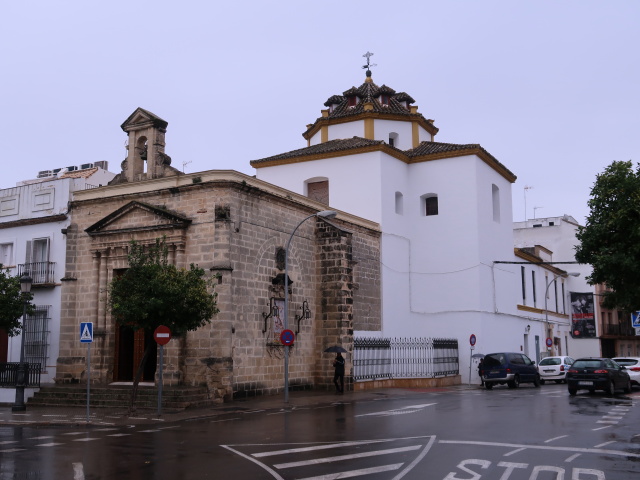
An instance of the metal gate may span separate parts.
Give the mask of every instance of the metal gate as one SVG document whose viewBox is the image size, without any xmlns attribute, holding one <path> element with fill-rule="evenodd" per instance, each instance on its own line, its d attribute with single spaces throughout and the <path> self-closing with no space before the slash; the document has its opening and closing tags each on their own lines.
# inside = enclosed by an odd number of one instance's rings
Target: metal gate
<svg viewBox="0 0 640 480">
<path fill-rule="evenodd" d="M 430 338 L 354 338 L 353 369 L 352 377 L 355 381 L 388 378 L 430 378 L 459 375 L 458 339 Z"/>
</svg>

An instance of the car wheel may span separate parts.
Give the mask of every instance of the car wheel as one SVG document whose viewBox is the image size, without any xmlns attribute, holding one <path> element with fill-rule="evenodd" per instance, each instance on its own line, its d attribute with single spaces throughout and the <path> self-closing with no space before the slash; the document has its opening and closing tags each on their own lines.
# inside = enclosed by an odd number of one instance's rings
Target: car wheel
<svg viewBox="0 0 640 480">
<path fill-rule="evenodd" d="M 540 380 L 540 384 L 543 385 L 545 384 L 545 380 L 541 378 Z"/>
<path fill-rule="evenodd" d="M 625 394 L 627 394 L 631 393 L 631 383 L 632 382 L 628 381 L 626 386 L 625 386 L 624 390 L 623 390 Z"/>
<path fill-rule="evenodd" d="M 613 381 L 611 379 L 608 384 L 608 388 L 606 389 L 606 393 L 610 396 L 614 396 L 615 394 L 615 386 Z"/>
<path fill-rule="evenodd" d="M 539 388 L 541 384 L 541 380 L 539 375 L 536 375 L 534 379 L 534 387 Z"/>
<path fill-rule="evenodd" d="M 573 388 L 569 388 L 568 391 L 571 396 L 575 396 L 577 392 L 577 389 Z"/>
<path fill-rule="evenodd" d="M 519 377 L 518 375 L 515 375 L 514 380 L 507 383 L 507 384 L 509 388 L 515 388 L 519 387 L 520 382 Z"/>
<path fill-rule="evenodd" d="M 485 382 L 485 387 L 487 390 L 491 390 L 493 388 L 493 384 L 491 383 L 489 383 Z"/>
</svg>

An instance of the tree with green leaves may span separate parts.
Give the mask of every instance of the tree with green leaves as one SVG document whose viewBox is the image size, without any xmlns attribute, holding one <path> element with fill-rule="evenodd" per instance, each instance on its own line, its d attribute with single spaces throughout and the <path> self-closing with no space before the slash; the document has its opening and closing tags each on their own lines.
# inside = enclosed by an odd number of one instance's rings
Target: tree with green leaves
<svg viewBox="0 0 640 480">
<path fill-rule="evenodd" d="M 118 324 L 125 325 L 135 330 L 142 329 L 146 332 L 152 332 L 160 325 L 168 326 L 174 336 L 180 336 L 210 323 L 211 319 L 218 311 L 216 304 L 217 295 L 213 290 L 212 278 L 205 278 L 205 271 L 192 263 L 188 269 L 180 269 L 167 262 L 168 251 L 164 239 L 156 239 L 155 245 L 144 246 L 132 240 L 128 256 L 129 268 L 120 276 L 115 276 L 109 286 L 109 307 L 113 316 Z M 133 408 L 138 384 L 151 348 L 148 344 L 136 373 L 130 406 Z"/>
<path fill-rule="evenodd" d="M 27 314 L 32 314 L 34 306 L 29 302 L 33 297 L 32 293 L 26 294 L 21 294 L 20 279 L 17 277 L 13 277 L 8 274 L 8 270 L 0 263 L 0 329 L 5 330 L 9 337 L 18 335 L 21 331 L 22 325 L 19 320 L 23 314 L 25 306 L 25 299 L 27 302 Z"/>
<path fill-rule="evenodd" d="M 580 243 L 576 248 L 576 258 L 578 262 L 592 265 L 594 271 L 586 279 L 591 285 L 603 284 L 609 289 L 604 295 L 604 307 L 628 311 L 640 311 L 640 169 L 631 162 L 615 161 L 596 177 L 589 202 L 590 212 L 584 227 L 579 227 L 577 237 Z"/>
</svg>

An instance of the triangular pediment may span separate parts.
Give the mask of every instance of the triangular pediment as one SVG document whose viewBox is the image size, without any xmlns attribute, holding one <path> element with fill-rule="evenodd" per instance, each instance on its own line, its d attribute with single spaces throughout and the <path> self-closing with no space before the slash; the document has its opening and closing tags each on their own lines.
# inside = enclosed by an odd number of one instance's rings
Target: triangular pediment
<svg viewBox="0 0 640 480">
<path fill-rule="evenodd" d="M 121 126 L 122 129 L 126 132 L 144 127 L 153 126 L 159 128 L 166 129 L 168 122 L 149 111 L 139 107 L 129 116 Z"/>
<path fill-rule="evenodd" d="M 192 220 L 184 216 L 161 207 L 155 206 L 137 201 L 133 201 L 108 215 L 85 230 L 90 236 L 120 233 L 156 230 L 160 231 L 170 229 L 185 229 L 191 224 Z"/>
</svg>

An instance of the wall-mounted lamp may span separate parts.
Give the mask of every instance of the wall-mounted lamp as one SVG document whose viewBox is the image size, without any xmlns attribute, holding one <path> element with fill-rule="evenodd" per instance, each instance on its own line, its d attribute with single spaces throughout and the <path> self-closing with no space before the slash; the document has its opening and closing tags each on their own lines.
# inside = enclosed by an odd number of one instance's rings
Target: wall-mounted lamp
<svg viewBox="0 0 640 480">
<path fill-rule="evenodd" d="M 280 312 L 280 308 L 275 304 L 275 297 L 271 297 L 270 299 L 269 312 L 267 313 L 264 312 L 262 313 L 264 321 L 264 325 L 263 328 L 262 333 L 265 333 L 267 330 L 267 322 L 269 318 L 274 317 L 279 317 Z"/>
<path fill-rule="evenodd" d="M 527 325 L 525 328 L 525 334 L 529 334 L 531 328 L 530 325 Z"/>
<path fill-rule="evenodd" d="M 301 314 L 299 315 L 295 315 L 295 319 L 297 322 L 297 326 L 296 333 L 297 335 L 300 331 L 300 321 L 303 319 L 309 319 L 311 315 L 308 302 L 304 300 L 300 308 L 301 310 Z"/>
</svg>

